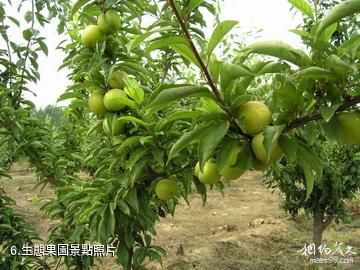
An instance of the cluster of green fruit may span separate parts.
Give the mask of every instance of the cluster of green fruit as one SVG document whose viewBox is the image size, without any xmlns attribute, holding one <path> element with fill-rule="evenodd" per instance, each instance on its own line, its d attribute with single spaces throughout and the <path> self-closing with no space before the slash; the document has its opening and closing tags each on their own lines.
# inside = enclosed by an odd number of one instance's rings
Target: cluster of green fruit
<svg viewBox="0 0 360 270">
<path fill-rule="evenodd" d="M 263 143 L 264 139 L 263 130 L 272 123 L 272 116 L 270 110 L 264 103 L 257 101 L 249 101 L 242 106 L 238 114 L 238 120 L 243 124 L 242 127 L 245 133 L 252 136 L 251 147 L 256 158 L 253 162 L 253 169 L 258 170 L 264 170 L 268 166 L 281 158 L 283 152 L 277 143 L 274 144 L 268 159 L 267 158 L 266 151 Z M 236 144 L 229 154 L 224 167 L 219 169 L 216 163 L 216 161 L 211 159 L 205 163 L 202 172 L 198 162 L 195 168 L 195 173 L 200 181 L 205 184 L 214 184 L 220 180 L 221 176 L 231 180 L 239 178 L 245 171 L 232 166 L 236 164 L 238 155 L 241 149 L 241 144 Z"/>
<path fill-rule="evenodd" d="M 115 10 L 111 9 L 105 12 L 98 17 L 97 21 L 97 25 L 90 25 L 86 27 L 83 31 L 81 35 L 81 41 L 83 45 L 88 47 L 92 47 L 98 42 L 105 40 L 106 34 L 111 34 L 119 30 L 121 26 L 121 20 L 119 14 Z"/>
<path fill-rule="evenodd" d="M 103 128 L 105 133 L 109 135 L 115 136 L 119 135 L 123 132 L 125 123 L 117 120 L 118 114 L 125 106 L 123 100 L 127 96 L 123 89 L 125 88 L 124 78 L 127 74 L 124 72 L 119 70 L 111 73 L 109 80 L 109 85 L 111 89 L 104 93 L 104 91 L 100 90 L 96 90 L 89 96 L 88 100 L 88 104 L 90 111 L 97 115 L 99 118 L 103 118 L 106 114 L 106 116 L 103 121 Z"/>
<path fill-rule="evenodd" d="M 247 134 L 252 136 L 251 143 L 251 148 L 253 153 L 256 158 L 253 161 L 253 169 L 258 170 L 264 170 L 271 164 L 275 162 L 281 158 L 283 152 L 277 143 L 273 144 L 268 160 L 265 148 L 263 144 L 264 138 L 263 130 L 272 123 L 272 116 L 270 110 L 264 103 L 257 101 L 250 101 L 243 105 L 238 114 L 238 119 L 242 126 L 243 131 Z M 220 180 L 222 176 L 230 180 L 238 178 L 246 171 L 233 167 L 237 161 L 237 157 L 241 150 L 241 143 L 235 145 L 231 150 L 224 166 L 220 170 L 215 159 L 211 159 L 204 164 L 202 171 L 198 162 L 195 167 L 195 174 L 202 183 L 207 184 L 214 184 Z M 353 112 L 343 112 L 336 115 L 335 120 L 340 122 L 341 127 L 341 142 L 345 144 L 360 144 L 360 110 Z M 161 179 L 156 185 L 155 190 L 158 197 L 163 200 L 168 200 L 174 198 L 178 193 L 178 187 L 175 179 Z"/>
</svg>

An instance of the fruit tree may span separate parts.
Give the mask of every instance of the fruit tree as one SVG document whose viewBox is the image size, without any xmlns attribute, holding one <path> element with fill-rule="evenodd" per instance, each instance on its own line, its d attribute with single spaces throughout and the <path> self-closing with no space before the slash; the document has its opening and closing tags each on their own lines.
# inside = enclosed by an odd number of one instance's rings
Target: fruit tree
<svg viewBox="0 0 360 270">
<path fill-rule="evenodd" d="M 67 55 L 61 67 L 69 70 L 68 76 L 72 83 L 58 100 L 71 100 L 63 120 L 67 127 L 53 131 L 33 116 L 33 105 L 22 99 L 22 92 L 26 86 L 26 80 L 35 81 L 38 76 L 36 69 L 25 65 L 27 58 L 36 67 L 35 52 L 40 49 L 29 50 L 35 43 L 46 53 L 46 46 L 33 28 L 24 31 L 24 39 L 29 41 L 26 53 L 9 41 L 2 60 L 6 68 L 2 75 L 0 130 L 4 130 L 7 146 L 17 145 L 17 151 L 27 158 L 44 183 L 52 184 L 56 196 L 44 202 L 42 209 L 55 223 L 50 232 L 48 243 L 79 243 L 97 242 L 115 246 L 117 263 L 127 269 L 144 269 L 147 259 L 160 261 L 166 250 L 153 244 L 156 222 L 168 214 L 174 215 L 176 207 L 182 198 L 189 204 L 188 197 L 192 191 L 199 192 L 205 204 L 207 191 L 213 188 L 223 191 L 225 184 L 249 170 L 263 170 L 280 175 L 293 165 L 302 175 L 293 180 L 304 184 L 304 201 L 310 201 L 317 192 L 325 171 L 314 142 L 320 140 L 334 140 L 347 145 L 359 145 L 359 62 L 360 34 L 355 32 L 338 44 L 333 44 L 330 39 L 337 29 L 338 23 L 360 11 L 360 0 L 347 0 L 336 5 L 321 18 L 317 18 L 317 2 L 314 7 L 304 0 L 289 1 L 306 16 L 317 20 L 308 31 L 299 28 L 292 31 L 302 37 L 307 50 L 299 49 L 280 41 L 261 41 L 236 49 L 234 54 L 228 55 L 220 53 L 225 39 L 238 22 L 229 20 L 218 21 L 209 39 L 203 32 L 206 25 L 202 15 L 204 11 L 217 15 L 217 1 L 159 0 L 78 0 L 71 7 L 67 1 L 59 1 L 55 7 L 46 6 L 51 15 L 60 18 L 59 31 L 69 33 L 69 39 L 58 45 Z M 70 269 L 91 269 L 97 262 L 91 257 L 56 258 L 56 265 L 63 263 Z M 45 8 L 40 1 L 32 0 L 32 21 L 45 19 L 40 15 L 35 16 L 35 9 Z M 26 60 L 14 63 L 10 49 L 18 52 Z M 92 179 L 83 179 L 77 176 L 78 171 L 87 171 Z M 6 259 L 4 266 L 13 263 Z M 7 17 L 16 24 L 16 19 Z M 5 249 L 11 245 L 5 242 Z"/>
</svg>

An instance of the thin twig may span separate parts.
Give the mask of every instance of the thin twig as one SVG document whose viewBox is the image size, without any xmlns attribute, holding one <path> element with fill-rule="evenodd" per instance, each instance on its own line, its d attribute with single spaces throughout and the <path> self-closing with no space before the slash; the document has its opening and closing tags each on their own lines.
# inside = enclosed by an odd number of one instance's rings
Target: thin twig
<svg viewBox="0 0 360 270">
<path fill-rule="evenodd" d="M 314 0 L 314 4 L 315 18 L 315 22 L 319 21 L 318 20 L 318 0 Z"/>
<path fill-rule="evenodd" d="M 12 65 L 12 55 L 11 57 L 12 53 L 10 48 L 9 39 L 7 33 L 7 28 L 6 30 L 5 25 L 3 19 L 1 22 L 4 29 L 4 35 L 6 38 L 6 42 L 8 57 L 9 65 Z M 10 89 L 12 89 L 12 72 L 9 72 L 9 81 Z"/>
<path fill-rule="evenodd" d="M 162 85 L 165 81 L 169 71 L 170 70 L 173 58 L 173 55 L 168 56 L 168 55 L 167 53 L 167 58 L 165 62 L 165 65 L 164 70 L 162 76 L 160 80 L 160 85 Z"/>
<path fill-rule="evenodd" d="M 27 44 L 26 49 L 26 51 L 23 65 L 22 70 L 21 76 L 20 87 L 17 97 L 16 107 L 18 107 L 20 104 L 20 99 L 22 92 L 24 81 L 24 77 L 26 66 L 27 61 L 30 53 L 30 47 L 32 39 L 32 37 L 30 37 Z M 32 18 L 31 29 L 35 28 L 34 27 L 35 21 L 35 7 L 34 0 L 31 0 L 31 8 Z"/>
</svg>

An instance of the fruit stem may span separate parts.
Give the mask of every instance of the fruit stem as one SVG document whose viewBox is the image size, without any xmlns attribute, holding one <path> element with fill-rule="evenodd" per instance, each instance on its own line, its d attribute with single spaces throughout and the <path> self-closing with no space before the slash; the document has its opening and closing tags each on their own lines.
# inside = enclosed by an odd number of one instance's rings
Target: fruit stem
<svg viewBox="0 0 360 270">
<path fill-rule="evenodd" d="M 296 119 L 289 123 L 287 127 L 285 128 L 284 132 L 286 132 L 293 129 L 303 125 L 309 122 L 318 120 L 322 118 L 321 114 L 319 109 L 316 109 L 316 110 L 309 114 L 302 117 Z M 343 103 L 336 111 L 336 112 L 340 112 L 344 111 L 350 107 L 360 103 L 360 95 L 356 95 L 358 96 L 350 96 L 345 99 Z"/>
</svg>

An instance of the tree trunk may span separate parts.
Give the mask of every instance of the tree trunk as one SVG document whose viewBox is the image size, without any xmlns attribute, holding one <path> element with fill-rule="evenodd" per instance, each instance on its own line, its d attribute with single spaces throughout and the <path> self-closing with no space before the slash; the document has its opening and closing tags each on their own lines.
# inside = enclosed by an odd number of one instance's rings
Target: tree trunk
<svg viewBox="0 0 360 270">
<path fill-rule="evenodd" d="M 334 217 L 334 215 L 332 215 L 328 216 L 326 220 L 324 220 L 324 211 L 322 210 L 318 207 L 316 207 L 313 212 L 313 242 L 315 245 L 315 254 L 314 258 L 320 258 L 321 255 L 319 249 L 322 243 L 322 239 L 323 233 L 325 230 L 331 223 Z"/>
<path fill-rule="evenodd" d="M 321 255 L 319 251 L 319 247 L 321 246 L 322 242 L 322 235 L 324 230 L 323 221 L 323 214 L 319 209 L 315 209 L 313 213 L 313 242 L 315 245 L 315 254 L 314 258 L 320 258 Z"/>
</svg>

